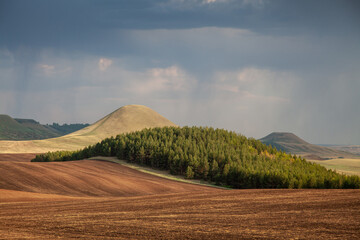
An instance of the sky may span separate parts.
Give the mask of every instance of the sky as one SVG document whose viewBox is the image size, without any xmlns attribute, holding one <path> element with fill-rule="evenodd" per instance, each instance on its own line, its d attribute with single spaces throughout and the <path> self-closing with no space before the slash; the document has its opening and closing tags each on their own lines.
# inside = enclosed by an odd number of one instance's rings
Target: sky
<svg viewBox="0 0 360 240">
<path fill-rule="evenodd" d="M 235 131 L 248 137 L 261 138 L 273 132 L 292 132 L 310 143 L 335 144 L 360 144 L 360 1 L 309 0 L 161 0 L 157 1 L 143 0 L 96 1 L 92 0 L 62 1 L 47 0 L 39 1 L 0 0 L 0 113 L 19 118 L 31 118 L 43 123 L 92 123 L 120 107 L 129 104 L 139 104 L 148 106 L 180 126 L 210 126 Z"/>
</svg>

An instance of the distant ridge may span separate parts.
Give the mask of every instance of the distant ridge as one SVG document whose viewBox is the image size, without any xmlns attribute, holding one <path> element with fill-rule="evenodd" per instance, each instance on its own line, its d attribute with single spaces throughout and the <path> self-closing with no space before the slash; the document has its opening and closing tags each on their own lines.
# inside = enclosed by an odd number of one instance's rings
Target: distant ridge
<svg viewBox="0 0 360 240">
<path fill-rule="evenodd" d="M 353 154 L 355 154 L 359 156 L 360 156 L 360 145 L 326 145 L 328 146 L 324 146 L 326 147 L 337 150 L 349 152 Z"/>
<path fill-rule="evenodd" d="M 289 153 L 300 155 L 310 159 L 323 160 L 333 158 L 347 158 L 360 157 L 351 153 L 332 149 L 325 147 L 312 144 L 305 141 L 292 133 L 286 132 L 274 132 L 260 139 L 260 141 L 268 145 L 275 147 L 279 150 Z"/>
<path fill-rule="evenodd" d="M 42 125 L 38 122 L 32 119 L 14 119 L 7 115 L 0 115 L 0 140 L 30 140 L 41 139 L 52 138 L 56 137 L 61 136 L 57 131 L 48 127 Z"/>
<path fill-rule="evenodd" d="M 41 140 L 23 141 L 0 141 L 0 153 L 41 153 L 50 151 L 65 150 L 77 150 L 98 142 L 105 138 L 117 135 L 123 133 L 131 132 L 148 128 L 170 126 L 178 126 L 150 108 L 142 105 L 128 105 L 120 108 L 111 113 L 89 126 L 67 135 L 55 138 Z"/>
</svg>

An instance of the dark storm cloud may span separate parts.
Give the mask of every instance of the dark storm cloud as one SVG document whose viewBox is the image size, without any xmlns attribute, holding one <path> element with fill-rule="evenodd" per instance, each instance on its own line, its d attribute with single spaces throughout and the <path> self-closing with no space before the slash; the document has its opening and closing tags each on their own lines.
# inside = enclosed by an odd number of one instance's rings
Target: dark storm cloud
<svg viewBox="0 0 360 240">
<path fill-rule="evenodd" d="M 205 27 L 226 27 L 246 29 L 256 32 L 272 34 L 296 34 L 310 32 L 318 34 L 359 34 L 359 24 L 354 24 L 360 22 L 360 1 L 269 1 L 265 0 L 245 1 L 224 0 L 207 3 L 200 0 L 187 0 L 153 1 L 149 0 L 127 1 L 87 1 L 83 0 L 73 1 L 25 1 L 12 0 L 0 2 L 0 30 L 1 34 L 0 45 L 11 47 L 22 45 L 36 47 L 58 47 L 82 50 L 88 50 L 97 45 L 96 51 L 107 51 L 106 47 L 114 41 L 118 43 L 130 44 L 120 37 L 114 38 L 113 30 L 124 29 L 177 29 Z"/>
</svg>

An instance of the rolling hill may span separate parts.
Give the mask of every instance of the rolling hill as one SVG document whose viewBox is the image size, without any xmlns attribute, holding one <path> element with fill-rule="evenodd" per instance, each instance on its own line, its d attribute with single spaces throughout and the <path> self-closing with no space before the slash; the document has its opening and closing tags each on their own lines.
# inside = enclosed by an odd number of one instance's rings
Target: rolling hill
<svg viewBox="0 0 360 240">
<path fill-rule="evenodd" d="M 55 138 L 41 140 L 21 141 L 0 141 L 0 153 L 41 153 L 50 151 L 65 150 L 76 150 L 98 142 L 105 138 L 118 135 L 119 134 L 140 130 L 146 128 L 169 126 L 177 126 L 175 124 L 148 107 L 140 105 L 128 105 L 118 109 L 91 125 L 87 127 L 67 135 Z"/>
<path fill-rule="evenodd" d="M 0 161 L 0 189 L 11 190 L 47 194 L 53 194 L 71 196 L 123 197 L 144 196 L 142 195 L 176 193 L 192 191 L 216 190 L 214 188 L 192 184 L 179 182 L 163 178 L 139 171 L 119 164 L 108 162 L 92 160 L 85 160 L 73 162 L 39 163 Z"/>
<path fill-rule="evenodd" d="M 118 109 L 89 126 L 85 128 L 70 134 L 65 137 L 73 137 L 77 136 L 88 137 L 95 137 L 99 139 L 103 139 L 108 137 L 115 136 L 118 134 L 123 133 L 131 132 L 144 129 L 145 128 L 159 127 L 166 126 L 176 126 L 176 125 L 158 113 L 151 109 L 145 106 L 139 105 L 128 105 Z"/>
<path fill-rule="evenodd" d="M 326 147 L 337 150 L 349 152 L 360 156 L 360 145 L 323 145 Z"/>
<path fill-rule="evenodd" d="M 300 155 L 309 159 L 322 160 L 334 158 L 353 158 L 360 157 L 351 153 L 328 148 L 323 146 L 314 145 L 307 142 L 292 133 L 282 132 L 273 132 L 265 137 L 260 139 L 260 141 L 268 145 L 275 147 L 280 150 L 290 153 Z"/>
<path fill-rule="evenodd" d="M 56 123 L 43 125 L 36 121 L 32 119 L 28 119 L 12 118 L 7 115 L 0 115 L 0 140 L 9 140 L 13 141 L 30 140 L 38 140 L 59 137 L 73 132 L 82 129 L 90 124 L 66 124 L 60 125 Z"/>
<path fill-rule="evenodd" d="M 42 125 L 34 120 L 30 119 L 14 119 L 7 115 L 0 115 L 0 140 L 30 140 L 41 139 L 52 138 L 62 136 L 59 132 L 54 129 Z"/>
</svg>

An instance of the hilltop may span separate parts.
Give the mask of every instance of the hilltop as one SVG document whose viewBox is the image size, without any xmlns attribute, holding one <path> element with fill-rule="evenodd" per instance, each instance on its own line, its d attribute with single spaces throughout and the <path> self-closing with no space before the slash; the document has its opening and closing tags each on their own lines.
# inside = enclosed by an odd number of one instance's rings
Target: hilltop
<svg viewBox="0 0 360 240">
<path fill-rule="evenodd" d="M 337 150 L 328 148 L 323 146 L 314 145 L 307 142 L 292 133 L 284 132 L 273 132 L 265 137 L 260 139 L 261 142 L 274 147 L 279 150 L 286 151 L 284 152 L 300 155 L 310 159 L 317 159 L 322 160 L 320 159 L 339 158 L 352 158 L 357 156 L 351 153 Z"/>
<path fill-rule="evenodd" d="M 93 124 L 85 128 L 75 132 L 67 135 L 69 137 L 78 136 L 95 137 L 101 139 L 118 135 L 116 134 L 131 132 L 147 128 L 167 126 L 176 126 L 176 125 L 150 108 L 142 105 L 128 105 L 118 109 L 99 120 Z"/>
<path fill-rule="evenodd" d="M 42 140 L 20 141 L 0 141 L 0 153 L 41 153 L 50 151 L 65 150 L 77 150 L 89 145 L 94 144 L 105 138 L 117 135 L 123 133 L 131 132 L 148 128 L 170 126 L 177 126 L 175 124 L 148 107 L 140 105 L 128 105 L 120 108 L 111 113 L 89 126 L 75 132 L 60 137 Z"/>
</svg>

